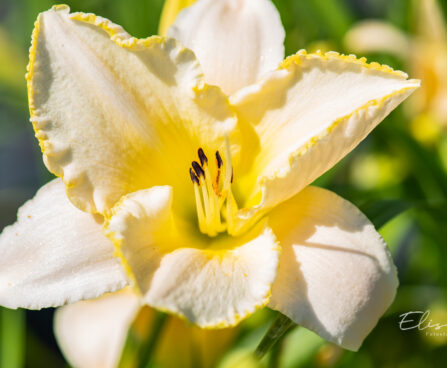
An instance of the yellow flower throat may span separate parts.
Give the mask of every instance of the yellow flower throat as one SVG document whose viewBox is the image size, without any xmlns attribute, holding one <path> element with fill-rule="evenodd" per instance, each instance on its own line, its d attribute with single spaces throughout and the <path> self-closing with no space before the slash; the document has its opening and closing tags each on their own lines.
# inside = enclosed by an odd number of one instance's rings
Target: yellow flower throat
<svg viewBox="0 0 447 368">
<path fill-rule="evenodd" d="M 216 166 L 215 175 L 211 176 L 211 169 L 208 163 L 208 159 L 202 148 L 198 148 L 198 155 L 199 161 L 193 161 L 192 166 L 189 170 L 190 175 L 194 188 L 199 228 L 201 232 L 212 237 L 226 230 L 229 234 L 233 233 L 235 228 L 234 221 L 238 208 L 231 190 L 231 186 L 233 181 L 233 172 L 228 139 L 226 139 L 226 153 L 225 162 L 223 161 L 219 151 L 215 151 Z"/>
</svg>

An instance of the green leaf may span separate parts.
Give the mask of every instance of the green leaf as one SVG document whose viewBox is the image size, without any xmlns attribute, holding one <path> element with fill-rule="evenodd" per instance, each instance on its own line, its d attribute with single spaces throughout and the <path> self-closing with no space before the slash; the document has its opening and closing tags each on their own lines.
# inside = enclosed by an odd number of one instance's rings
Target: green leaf
<svg viewBox="0 0 447 368">
<path fill-rule="evenodd" d="M 400 214 L 406 211 L 415 205 L 407 201 L 395 199 L 384 199 L 382 200 L 372 201 L 365 204 L 359 207 L 362 212 L 367 216 L 377 229 L 381 228 L 385 224 Z"/>
<path fill-rule="evenodd" d="M 444 169 L 441 159 L 432 151 L 422 146 L 405 130 L 397 126 L 388 126 L 385 124 L 375 131 L 381 139 L 394 147 L 407 161 L 410 164 L 411 170 L 423 190 L 424 197 L 429 200 L 437 200 L 447 198 L 447 174 Z"/>
<path fill-rule="evenodd" d="M 352 17 L 349 13 L 347 7 L 343 6 L 339 0 L 312 0 L 310 3 L 315 7 L 316 13 L 320 16 L 321 20 L 325 25 L 329 31 L 332 37 L 341 43 L 343 37 L 352 22 Z"/>
</svg>

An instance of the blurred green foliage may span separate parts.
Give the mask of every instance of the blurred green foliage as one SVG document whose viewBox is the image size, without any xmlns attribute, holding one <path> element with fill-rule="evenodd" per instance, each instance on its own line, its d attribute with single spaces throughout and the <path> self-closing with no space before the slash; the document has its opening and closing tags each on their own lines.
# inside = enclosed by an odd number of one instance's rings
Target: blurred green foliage
<svg viewBox="0 0 447 368">
<path fill-rule="evenodd" d="M 273 351 L 261 364 L 280 367 L 445 367 L 447 360 L 447 338 L 429 338 L 417 331 L 400 331 L 398 327 L 398 315 L 411 310 L 437 309 L 447 311 L 447 135 L 442 128 L 434 143 L 428 144 L 417 141 L 409 131 L 409 117 L 399 107 L 352 153 L 333 169 L 318 180 L 317 184 L 331 189 L 357 205 L 376 222 L 389 245 L 399 271 L 400 287 L 394 304 L 367 339 L 358 353 L 348 352 L 325 342 L 314 334 L 301 328 L 291 330 L 278 348 L 281 353 Z M 42 164 L 40 151 L 29 123 L 24 75 L 31 32 L 38 13 L 51 7 L 53 2 L 46 0 L 0 0 L 0 229 L 14 221 L 17 208 L 51 177 Z M 388 21 L 405 31 L 412 32 L 415 15 L 411 13 L 411 0 L 274 0 L 286 30 L 286 53 L 290 54 L 301 48 L 314 49 L 318 47 L 344 52 L 343 37 L 356 21 L 367 18 L 377 18 Z M 25 312 L 2 309 L 0 315 L 0 367 L 57 367 L 65 364 L 52 335 L 52 311 Z M 73 11 L 94 12 L 122 25 L 130 34 L 140 37 L 156 34 L 163 0 L 67 0 Z M 241 334 L 235 344 L 223 358 L 219 367 L 231 367 L 243 362 L 247 368 L 258 364 L 248 358 L 259 342 L 273 316 L 267 313 L 267 317 L 254 316 L 241 325 Z M 398 69 L 406 67 L 391 55 L 377 54 L 369 57 Z M 445 20 L 446 16 L 446 4 L 442 2 Z"/>
</svg>

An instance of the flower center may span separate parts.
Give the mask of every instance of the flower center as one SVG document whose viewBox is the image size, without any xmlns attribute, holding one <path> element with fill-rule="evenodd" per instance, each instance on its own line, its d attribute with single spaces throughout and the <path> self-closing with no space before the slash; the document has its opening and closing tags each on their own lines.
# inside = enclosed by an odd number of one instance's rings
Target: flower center
<svg viewBox="0 0 447 368">
<path fill-rule="evenodd" d="M 231 190 L 231 186 L 233 181 L 233 172 L 228 139 L 226 139 L 225 160 L 223 160 L 219 151 L 215 152 L 216 165 L 213 176 L 207 157 L 202 148 L 198 148 L 198 155 L 199 161 L 193 161 L 192 166 L 189 170 L 190 175 L 194 188 L 199 228 L 201 232 L 212 237 L 226 230 L 231 234 L 234 232 L 234 220 L 238 208 Z"/>
</svg>

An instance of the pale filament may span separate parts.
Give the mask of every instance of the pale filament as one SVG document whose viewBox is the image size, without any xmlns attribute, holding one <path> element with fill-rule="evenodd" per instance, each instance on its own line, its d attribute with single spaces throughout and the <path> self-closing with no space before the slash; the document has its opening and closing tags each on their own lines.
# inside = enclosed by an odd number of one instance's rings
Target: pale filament
<svg viewBox="0 0 447 368">
<path fill-rule="evenodd" d="M 193 161 L 190 170 L 190 176 L 194 186 L 195 197 L 199 227 L 201 232 L 212 237 L 225 230 L 231 234 L 234 228 L 234 218 L 238 208 L 232 193 L 231 188 L 233 177 L 233 173 L 229 143 L 227 137 L 225 151 L 225 160 L 223 160 L 219 152 L 215 151 L 216 165 L 214 176 L 208 163 L 208 159 L 201 147 L 198 151 L 199 161 Z"/>
</svg>

